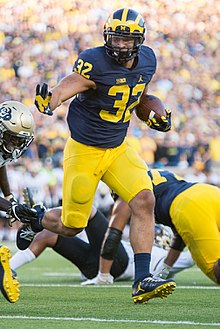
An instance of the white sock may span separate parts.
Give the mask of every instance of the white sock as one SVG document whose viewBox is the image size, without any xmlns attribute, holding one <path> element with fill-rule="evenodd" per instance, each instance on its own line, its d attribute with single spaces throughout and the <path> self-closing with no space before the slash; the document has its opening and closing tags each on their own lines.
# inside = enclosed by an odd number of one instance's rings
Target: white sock
<svg viewBox="0 0 220 329">
<path fill-rule="evenodd" d="M 20 250 L 15 253 L 10 260 L 10 266 L 12 270 L 15 270 L 20 267 L 36 259 L 36 257 L 32 251 L 28 248 L 26 250 L 20 251 Z"/>
<path fill-rule="evenodd" d="M 98 275 L 100 278 L 101 279 L 104 281 L 106 281 L 108 279 L 109 275 L 109 273 L 102 273 L 99 271 Z"/>
</svg>

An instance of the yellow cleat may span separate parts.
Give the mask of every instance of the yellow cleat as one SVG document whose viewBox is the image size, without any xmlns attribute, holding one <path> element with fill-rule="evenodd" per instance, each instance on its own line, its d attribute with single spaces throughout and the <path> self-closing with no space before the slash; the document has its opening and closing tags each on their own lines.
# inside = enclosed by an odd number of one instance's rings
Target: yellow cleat
<svg viewBox="0 0 220 329">
<path fill-rule="evenodd" d="M 9 260 L 11 256 L 9 248 L 5 246 L 1 246 L 0 249 L 0 288 L 3 295 L 10 303 L 15 303 L 19 298 L 20 294 L 19 287 L 19 283 L 16 277 L 13 277 L 13 275 L 9 264 Z"/>
</svg>

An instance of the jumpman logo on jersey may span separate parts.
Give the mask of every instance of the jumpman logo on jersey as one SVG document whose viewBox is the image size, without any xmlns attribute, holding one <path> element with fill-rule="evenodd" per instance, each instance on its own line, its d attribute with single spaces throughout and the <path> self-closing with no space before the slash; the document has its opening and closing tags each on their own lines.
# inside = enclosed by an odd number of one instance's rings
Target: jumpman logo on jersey
<svg viewBox="0 0 220 329">
<path fill-rule="evenodd" d="M 138 81 L 139 82 L 143 82 L 143 79 L 141 74 Z"/>
</svg>

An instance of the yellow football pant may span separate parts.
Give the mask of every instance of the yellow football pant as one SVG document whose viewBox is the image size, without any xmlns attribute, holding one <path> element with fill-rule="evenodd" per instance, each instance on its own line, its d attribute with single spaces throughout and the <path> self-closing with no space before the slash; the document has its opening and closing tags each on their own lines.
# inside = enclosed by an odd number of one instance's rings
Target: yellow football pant
<svg viewBox="0 0 220 329">
<path fill-rule="evenodd" d="M 196 184 L 178 195 L 173 202 L 170 209 L 170 213 L 172 221 L 180 235 L 189 249 L 196 264 L 210 279 L 214 280 L 214 274 L 213 267 L 215 263 L 220 257 L 220 189 L 214 186 L 206 184 Z"/>
<path fill-rule="evenodd" d="M 93 202 L 95 193 L 100 179 L 104 182 L 128 203 L 136 194 L 145 189 L 152 190 L 152 184 L 147 172 L 147 165 L 132 148 L 128 146 L 125 142 L 116 148 L 108 149 L 104 149 L 85 145 L 69 138 L 65 147 L 64 154 L 64 173 L 62 203 L 62 221 L 65 226 L 73 228 L 82 228 L 86 227 Z"/>
</svg>

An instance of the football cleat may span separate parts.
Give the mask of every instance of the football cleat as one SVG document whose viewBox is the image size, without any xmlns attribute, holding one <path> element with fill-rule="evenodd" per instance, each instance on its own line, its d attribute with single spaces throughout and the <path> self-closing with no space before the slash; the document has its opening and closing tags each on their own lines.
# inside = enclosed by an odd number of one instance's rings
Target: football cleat
<svg viewBox="0 0 220 329">
<path fill-rule="evenodd" d="M 19 283 L 16 277 L 14 277 L 9 264 L 9 260 L 11 256 L 9 248 L 5 246 L 1 246 L 0 249 L 0 288 L 3 295 L 10 303 L 15 303 L 19 298 L 20 294 L 19 287 Z"/>
<path fill-rule="evenodd" d="M 35 236 L 37 233 L 32 230 L 31 224 L 24 224 L 18 229 L 16 238 L 16 242 L 18 249 L 23 250 L 27 249 L 33 240 Z"/>
<path fill-rule="evenodd" d="M 35 203 L 33 199 L 33 196 L 31 192 L 30 188 L 26 187 L 23 190 L 23 195 L 25 204 L 29 207 L 31 208 L 33 207 Z"/>
<path fill-rule="evenodd" d="M 148 302 L 149 299 L 160 297 L 161 298 L 165 298 L 169 295 L 175 290 L 176 284 L 172 279 L 166 280 L 160 279 L 156 279 L 151 276 L 150 276 L 139 282 L 138 286 L 134 290 L 132 295 L 132 299 L 134 303 L 143 303 Z"/>
</svg>

